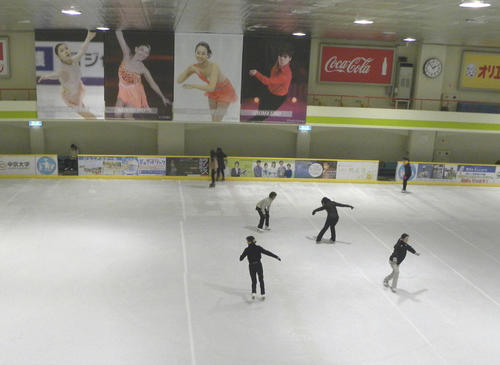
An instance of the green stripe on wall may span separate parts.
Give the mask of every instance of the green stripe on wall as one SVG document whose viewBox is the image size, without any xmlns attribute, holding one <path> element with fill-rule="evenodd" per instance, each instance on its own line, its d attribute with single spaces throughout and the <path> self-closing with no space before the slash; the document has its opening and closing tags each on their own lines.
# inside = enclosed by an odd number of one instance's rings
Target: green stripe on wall
<svg viewBox="0 0 500 365">
<path fill-rule="evenodd" d="M 37 117 L 37 112 L 35 111 L 0 111 L 0 119 L 36 119 Z"/>
<path fill-rule="evenodd" d="M 474 123 L 461 122 L 431 121 L 405 120 L 381 119 L 359 118 L 335 117 L 326 117 L 308 116 L 305 122 L 312 124 L 328 124 L 351 125 L 370 126 L 393 127 L 403 127 L 422 128 L 445 129 L 479 130 L 490 131 L 500 131 L 500 124 Z"/>
</svg>

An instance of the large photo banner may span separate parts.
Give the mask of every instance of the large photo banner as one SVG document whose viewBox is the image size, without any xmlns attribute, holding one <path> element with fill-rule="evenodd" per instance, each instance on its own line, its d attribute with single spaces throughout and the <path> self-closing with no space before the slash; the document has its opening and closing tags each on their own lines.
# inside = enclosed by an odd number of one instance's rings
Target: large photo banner
<svg viewBox="0 0 500 365">
<path fill-rule="evenodd" d="M 243 41 L 242 35 L 213 34 L 197 33 L 175 33 L 175 77 L 174 94 L 175 98 L 174 109 L 174 120 L 179 121 L 212 121 L 239 122 L 240 112 L 241 64 Z"/>
<path fill-rule="evenodd" d="M 9 47 L 8 38 L 6 37 L 0 37 L 0 77 L 10 77 L 9 52 Z"/>
<path fill-rule="evenodd" d="M 342 47 L 326 45 L 321 45 L 320 50 L 320 61 L 318 73 L 319 82 L 330 82 L 353 83 L 371 84 L 390 85 L 392 81 L 392 74 L 394 58 L 394 49 L 390 48 L 368 48 Z"/>
<path fill-rule="evenodd" d="M 106 83 L 105 92 L 106 118 L 113 119 L 170 120 L 172 119 L 174 52 L 174 33 L 165 32 L 125 31 L 117 30 L 113 32 L 107 32 L 105 39 L 105 51 L 104 66 Z"/>
<path fill-rule="evenodd" d="M 157 156 L 110 156 L 88 155 L 78 155 L 78 175 L 83 176 L 165 176 L 166 168 L 166 161 L 165 157 Z"/>
<path fill-rule="evenodd" d="M 225 176 L 236 177 L 275 178 L 290 178 L 294 177 L 295 165 L 295 160 L 272 158 L 253 158 L 228 157 L 226 167 Z"/>
<path fill-rule="evenodd" d="M 241 122 L 262 122 L 300 124 L 305 123 L 307 104 L 307 94 L 310 48 L 310 40 L 301 38 L 275 37 L 267 38 L 244 36 L 243 49 L 241 103 Z"/>
<path fill-rule="evenodd" d="M 103 34 L 84 30 L 35 30 L 35 55 L 37 86 L 37 104 L 38 118 L 43 119 L 104 119 L 104 74 L 103 59 L 104 53 Z"/>
</svg>

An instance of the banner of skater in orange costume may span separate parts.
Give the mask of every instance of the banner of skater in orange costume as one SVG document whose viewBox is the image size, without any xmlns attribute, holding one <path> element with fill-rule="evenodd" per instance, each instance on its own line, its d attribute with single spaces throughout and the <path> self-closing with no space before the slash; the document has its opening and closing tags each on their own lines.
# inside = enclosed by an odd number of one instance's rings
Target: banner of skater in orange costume
<svg viewBox="0 0 500 365">
<path fill-rule="evenodd" d="M 175 33 L 175 54 L 174 117 L 176 121 L 186 121 L 239 122 L 240 114 L 241 62 L 243 42 L 243 35 L 193 33 Z"/>
<path fill-rule="evenodd" d="M 241 103 L 241 122 L 262 122 L 300 124 L 306 121 L 308 77 L 310 50 L 310 40 L 293 37 L 263 37 L 245 36 L 243 42 L 243 49 Z"/>
<path fill-rule="evenodd" d="M 174 34 L 167 32 L 152 32 L 118 30 L 106 32 L 104 65 L 105 75 L 105 93 L 106 119 L 170 120 L 172 119 L 173 86 L 174 54 Z"/>
<path fill-rule="evenodd" d="M 35 35 L 35 53 L 37 88 L 37 104 L 38 118 L 43 119 L 104 119 L 104 76 L 103 59 L 104 53 L 103 34 L 85 30 L 66 30 L 58 31 L 36 30 Z"/>
</svg>

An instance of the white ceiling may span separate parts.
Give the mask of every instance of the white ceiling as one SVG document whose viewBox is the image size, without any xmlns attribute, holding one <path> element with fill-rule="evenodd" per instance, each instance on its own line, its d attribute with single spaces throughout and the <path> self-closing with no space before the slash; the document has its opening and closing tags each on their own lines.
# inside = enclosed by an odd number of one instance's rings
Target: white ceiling
<svg viewBox="0 0 500 365">
<path fill-rule="evenodd" d="M 98 26 L 107 26 L 113 29 L 167 30 L 181 32 L 247 33 L 288 34 L 295 31 L 302 31 L 315 38 L 333 38 L 398 42 L 406 36 L 412 36 L 423 42 L 465 45 L 500 46 L 498 38 L 500 26 L 500 0 L 488 0 L 493 6 L 483 9 L 466 9 L 458 7 L 461 0 L 233 0 L 0 0 L 0 31 L 16 31 L 37 29 L 78 28 L 94 28 Z M 62 15 L 59 10 L 73 6 L 84 13 L 80 16 Z M 355 18 L 368 18 L 375 22 L 371 25 L 357 25 L 352 23 Z"/>
</svg>

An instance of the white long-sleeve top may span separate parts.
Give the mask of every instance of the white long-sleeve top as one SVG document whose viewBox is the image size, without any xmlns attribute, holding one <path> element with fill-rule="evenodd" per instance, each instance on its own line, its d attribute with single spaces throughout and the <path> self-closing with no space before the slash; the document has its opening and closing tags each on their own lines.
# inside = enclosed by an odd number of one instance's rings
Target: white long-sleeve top
<svg viewBox="0 0 500 365">
<path fill-rule="evenodd" d="M 260 210 L 265 210 L 269 211 L 270 210 L 270 206 L 273 200 L 272 198 L 268 197 L 263 199 L 257 203 L 256 207 L 262 209 Z"/>
</svg>

